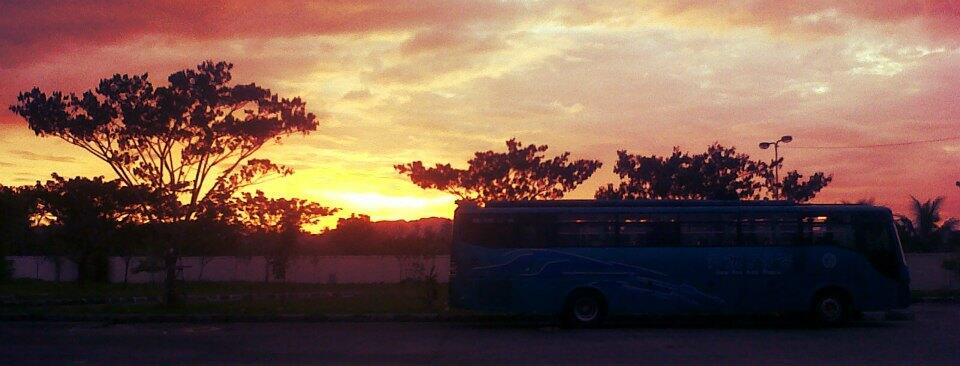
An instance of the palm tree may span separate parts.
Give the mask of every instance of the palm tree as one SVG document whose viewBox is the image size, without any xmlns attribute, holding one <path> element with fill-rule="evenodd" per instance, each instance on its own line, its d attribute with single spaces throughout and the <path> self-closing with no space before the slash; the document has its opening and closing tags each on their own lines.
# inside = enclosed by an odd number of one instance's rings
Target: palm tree
<svg viewBox="0 0 960 366">
<path fill-rule="evenodd" d="M 940 212 L 942 204 L 945 198 L 941 196 L 921 202 L 911 195 L 911 208 L 912 218 L 899 214 L 897 225 L 905 246 L 915 251 L 931 251 L 942 247 L 946 234 L 953 230 L 960 222 L 955 217 L 943 221 Z"/>
</svg>

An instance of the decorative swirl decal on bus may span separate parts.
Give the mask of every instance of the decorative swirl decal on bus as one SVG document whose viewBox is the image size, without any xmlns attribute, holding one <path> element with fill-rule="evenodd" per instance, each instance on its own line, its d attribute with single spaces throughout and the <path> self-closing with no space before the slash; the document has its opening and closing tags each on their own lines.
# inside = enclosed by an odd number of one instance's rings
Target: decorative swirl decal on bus
<svg viewBox="0 0 960 366">
<path fill-rule="evenodd" d="M 552 277 L 561 278 L 567 276 L 594 276 L 594 285 L 602 283 L 604 287 L 615 286 L 619 289 L 640 294 L 647 294 L 659 299 L 684 303 L 697 306 L 717 306 L 725 303 L 724 299 L 707 294 L 695 287 L 685 283 L 676 283 L 664 273 L 647 268 L 611 261 L 606 261 L 573 253 L 548 249 L 531 249 L 510 250 L 504 253 L 495 261 L 497 264 L 472 268 L 477 276 L 489 278 L 507 276 L 511 274 L 520 277 Z"/>
</svg>

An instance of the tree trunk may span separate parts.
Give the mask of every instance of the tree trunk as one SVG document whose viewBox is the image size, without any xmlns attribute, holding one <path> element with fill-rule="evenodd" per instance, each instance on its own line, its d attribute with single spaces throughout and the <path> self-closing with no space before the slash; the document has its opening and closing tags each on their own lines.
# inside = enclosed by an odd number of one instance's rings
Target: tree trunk
<svg viewBox="0 0 960 366">
<path fill-rule="evenodd" d="M 132 257 L 128 256 L 124 258 L 124 265 L 125 263 L 124 272 L 124 277 L 123 281 L 124 285 L 127 285 L 128 283 L 129 266 L 130 262 L 132 259 Z"/>
<path fill-rule="evenodd" d="M 268 283 L 271 270 L 270 266 L 270 262 L 267 256 L 265 256 L 267 255 L 263 256 L 264 260 L 264 283 Z"/>
<path fill-rule="evenodd" d="M 53 258 L 55 274 L 55 281 L 59 283 L 60 281 L 61 283 L 61 273 L 62 271 L 61 258 L 58 256 L 53 257 Z"/>
<path fill-rule="evenodd" d="M 84 254 L 80 254 L 79 256 L 72 258 L 75 261 L 77 269 L 77 282 L 80 287 L 85 287 L 88 281 L 89 272 L 89 268 L 88 257 Z"/>
<path fill-rule="evenodd" d="M 164 267 L 165 271 L 164 284 L 165 290 L 164 299 L 165 305 L 173 305 L 177 303 L 177 299 L 175 291 L 176 274 L 177 268 L 176 269 L 178 256 L 175 249 L 169 247 L 164 257 Z"/>
</svg>

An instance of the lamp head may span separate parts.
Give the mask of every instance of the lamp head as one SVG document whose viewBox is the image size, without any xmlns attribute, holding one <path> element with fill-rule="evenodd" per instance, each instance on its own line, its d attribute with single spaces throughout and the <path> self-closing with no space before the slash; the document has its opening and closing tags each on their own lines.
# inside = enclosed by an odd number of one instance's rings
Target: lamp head
<svg viewBox="0 0 960 366">
<path fill-rule="evenodd" d="M 760 148 L 763 149 L 768 149 L 770 147 L 771 143 L 767 142 L 761 142 L 759 145 Z"/>
<path fill-rule="evenodd" d="M 788 135 L 786 135 L 781 137 L 780 142 L 788 143 L 792 141 L 792 136 Z"/>
</svg>

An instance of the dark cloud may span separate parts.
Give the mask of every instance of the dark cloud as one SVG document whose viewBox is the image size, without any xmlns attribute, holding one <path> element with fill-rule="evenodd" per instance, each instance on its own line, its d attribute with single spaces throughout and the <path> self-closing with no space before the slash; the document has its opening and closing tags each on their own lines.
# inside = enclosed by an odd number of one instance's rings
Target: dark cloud
<svg viewBox="0 0 960 366">
<path fill-rule="evenodd" d="M 520 9 L 518 3 L 494 1 L 484 2 L 456 2 L 433 0 L 396 1 L 384 0 L 364 1 L 272 2 L 267 6 L 261 1 L 246 0 L 193 2 L 189 1 L 155 2 L 127 1 L 41 1 L 0 3 L 0 64 L 0 68 L 9 68 L 25 62 L 33 62 L 53 54 L 63 54 L 86 48 L 115 44 L 149 35 L 167 35 L 182 39 L 240 39 L 378 32 L 436 27 L 458 28 L 462 25 L 481 21 L 488 25 L 500 20 L 515 17 Z"/>
</svg>

